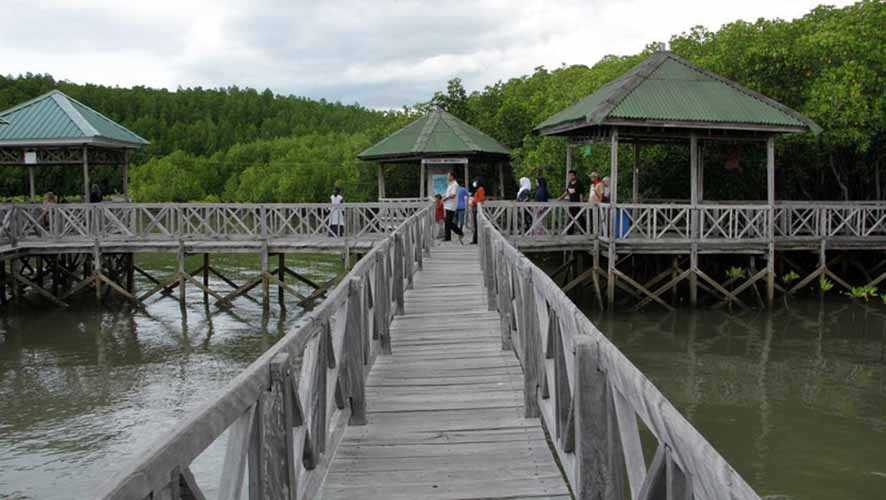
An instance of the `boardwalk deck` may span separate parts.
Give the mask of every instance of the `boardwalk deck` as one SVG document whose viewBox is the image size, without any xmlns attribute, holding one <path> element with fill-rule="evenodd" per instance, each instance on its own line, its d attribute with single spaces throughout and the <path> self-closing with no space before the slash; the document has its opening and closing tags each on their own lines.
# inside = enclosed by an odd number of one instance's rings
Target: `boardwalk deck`
<svg viewBox="0 0 886 500">
<path fill-rule="evenodd" d="M 324 499 L 353 498 L 570 498 L 566 483 L 553 458 L 538 418 L 524 419 L 522 369 L 512 351 L 502 351 L 498 312 L 488 310 L 476 245 L 438 247 L 415 278 L 413 289 L 406 292 L 405 315 L 397 316 L 391 326 L 393 355 L 378 358 L 367 379 L 367 425 L 348 427 L 334 459 L 322 493 Z"/>
</svg>

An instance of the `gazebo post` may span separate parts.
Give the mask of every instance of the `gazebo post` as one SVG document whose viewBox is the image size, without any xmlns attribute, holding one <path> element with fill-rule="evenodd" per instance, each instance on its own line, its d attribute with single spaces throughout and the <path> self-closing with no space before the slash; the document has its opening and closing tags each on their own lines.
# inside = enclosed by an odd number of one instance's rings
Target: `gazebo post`
<svg viewBox="0 0 886 500">
<path fill-rule="evenodd" d="M 635 141 L 633 151 L 634 155 L 633 162 L 633 174 L 632 197 L 632 203 L 638 203 L 639 199 L 639 169 L 640 147 L 640 143 Z"/>
<path fill-rule="evenodd" d="M 468 189 L 470 184 L 470 178 L 469 159 L 466 158 L 465 162 L 464 173 L 465 171 L 464 178 L 464 186 L 467 190 Z"/>
<path fill-rule="evenodd" d="M 129 152 L 127 149 L 124 153 L 124 162 L 122 166 L 122 189 L 125 201 L 129 201 L 129 181 L 128 177 L 129 163 Z"/>
<path fill-rule="evenodd" d="M 616 246 L 616 219 L 619 214 L 617 208 L 618 153 L 618 129 L 613 128 L 611 135 L 610 161 L 611 165 L 610 174 L 610 204 L 608 257 L 607 291 L 608 305 L 610 310 L 614 308 L 615 288 L 615 281 L 616 277 L 615 272 Z"/>
<path fill-rule="evenodd" d="M 690 289 L 690 304 L 694 307 L 697 303 L 698 281 L 697 268 L 698 270 L 698 245 L 699 231 L 698 196 L 699 189 L 698 160 L 698 141 L 696 133 L 690 133 L 690 180 L 691 184 L 690 203 L 690 233 L 691 237 L 690 258 L 690 273 L 688 277 Z"/>
<path fill-rule="evenodd" d="M 83 197 L 82 202 L 85 203 L 89 201 L 89 193 L 90 189 L 89 184 L 89 175 L 88 152 L 88 148 L 84 144 L 82 154 L 83 152 L 83 162 L 82 166 L 83 174 Z"/>
<path fill-rule="evenodd" d="M 35 177 L 35 167 L 29 164 L 28 169 L 29 187 L 30 199 L 33 200 L 36 198 Z"/>
<path fill-rule="evenodd" d="M 427 175 L 425 162 L 421 160 L 420 165 L 420 184 L 419 195 L 421 199 L 426 199 L 427 195 L 427 179 L 426 175 Z"/>
<path fill-rule="evenodd" d="M 699 142 L 698 147 L 698 202 L 703 204 L 704 200 L 704 148 L 703 143 Z"/>
<path fill-rule="evenodd" d="M 499 199 L 505 199 L 505 193 L 504 170 L 504 162 L 500 161 L 497 164 L 497 169 L 499 189 Z"/>
<path fill-rule="evenodd" d="M 384 164 L 381 162 L 379 162 L 378 167 L 378 196 L 379 200 L 385 197 L 385 187 L 384 168 Z"/>
<path fill-rule="evenodd" d="M 772 135 L 767 138 L 766 146 L 767 152 L 767 199 L 769 216 L 767 225 L 768 233 L 767 287 L 767 299 L 769 307 L 773 307 L 774 301 L 775 271 L 774 265 L 775 253 L 774 237 L 775 193 L 775 136 Z"/>
</svg>

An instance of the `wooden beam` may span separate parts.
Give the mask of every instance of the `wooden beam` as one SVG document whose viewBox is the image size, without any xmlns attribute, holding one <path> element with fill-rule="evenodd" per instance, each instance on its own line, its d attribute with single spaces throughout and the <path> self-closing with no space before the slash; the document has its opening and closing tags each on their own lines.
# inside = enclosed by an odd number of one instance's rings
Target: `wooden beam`
<svg viewBox="0 0 886 500">
<path fill-rule="evenodd" d="M 89 191 L 90 193 L 89 176 L 88 149 L 87 146 L 83 146 L 82 170 L 83 178 L 83 199 L 80 201 L 84 203 L 89 203 Z"/>
<path fill-rule="evenodd" d="M 35 165 L 29 165 L 28 168 L 29 190 L 29 196 L 32 201 L 36 199 L 35 174 Z"/>
<path fill-rule="evenodd" d="M 378 196 L 379 200 L 380 200 L 386 197 L 385 188 L 384 163 L 378 163 Z"/>
<path fill-rule="evenodd" d="M 767 266 L 767 301 L 770 308 L 774 305 L 775 285 L 775 269 L 774 265 L 775 253 L 774 235 L 775 197 L 775 135 L 768 137 L 766 145 L 767 157 L 767 198 L 769 209 L 769 216 L 767 224 L 768 236 L 769 244 Z"/>
<path fill-rule="evenodd" d="M 638 142 L 633 143 L 633 151 L 634 155 L 633 162 L 633 175 L 632 198 L 632 203 L 639 203 L 639 175 L 640 153 L 641 144 Z"/>
</svg>

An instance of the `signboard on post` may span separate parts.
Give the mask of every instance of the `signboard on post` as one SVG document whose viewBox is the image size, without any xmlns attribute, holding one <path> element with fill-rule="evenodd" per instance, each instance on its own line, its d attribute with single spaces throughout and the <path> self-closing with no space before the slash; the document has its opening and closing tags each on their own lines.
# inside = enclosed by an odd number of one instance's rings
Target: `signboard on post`
<svg viewBox="0 0 886 500">
<path fill-rule="evenodd" d="M 445 194 L 448 184 L 448 177 L 449 173 L 459 166 L 468 166 L 468 158 L 427 158 L 421 160 L 422 178 L 427 180 L 426 189 L 430 196 L 437 194 Z"/>
<path fill-rule="evenodd" d="M 37 155 L 36 151 L 25 151 L 24 154 L 24 163 L 28 165 L 33 165 L 37 164 Z"/>
</svg>

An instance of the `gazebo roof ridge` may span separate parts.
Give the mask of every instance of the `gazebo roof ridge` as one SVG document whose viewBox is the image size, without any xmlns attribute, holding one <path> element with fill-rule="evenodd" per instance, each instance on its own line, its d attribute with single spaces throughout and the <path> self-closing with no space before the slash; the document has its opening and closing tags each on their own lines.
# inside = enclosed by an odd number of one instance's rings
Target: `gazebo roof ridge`
<svg viewBox="0 0 886 500">
<path fill-rule="evenodd" d="M 543 135 L 552 135 L 580 128 L 603 125 L 642 125 L 651 120 L 657 124 L 694 126 L 705 125 L 712 127 L 741 126 L 776 132 L 810 131 L 818 135 L 822 127 L 798 112 L 770 98 L 696 65 L 668 51 L 661 51 L 655 53 L 617 78 L 606 83 L 597 90 L 557 113 L 535 127 L 534 131 Z"/>
<path fill-rule="evenodd" d="M 48 92 L 0 112 L 0 120 L 4 120 L 8 123 L 0 132 L 0 146 L 21 146 L 39 145 L 89 144 L 136 148 L 149 144 L 147 140 L 99 112 L 57 89 Z"/>
</svg>

